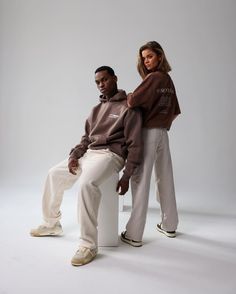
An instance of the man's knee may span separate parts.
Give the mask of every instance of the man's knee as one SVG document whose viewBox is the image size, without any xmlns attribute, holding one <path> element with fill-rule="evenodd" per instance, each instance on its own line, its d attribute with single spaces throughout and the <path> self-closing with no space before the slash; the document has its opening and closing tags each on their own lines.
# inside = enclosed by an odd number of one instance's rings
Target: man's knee
<svg viewBox="0 0 236 294">
<path fill-rule="evenodd" d="M 80 177 L 79 182 L 79 189 L 83 191 L 84 190 L 90 189 L 92 187 L 96 186 L 93 180 L 91 179 L 86 178 L 82 177 Z"/>
<path fill-rule="evenodd" d="M 60 169 L 56 166 L 52 167 L 51 167 L 48 172 L 48 176 L 51 178 L 57 178 L 58 177 L 60 173 Z"/>
</svg>

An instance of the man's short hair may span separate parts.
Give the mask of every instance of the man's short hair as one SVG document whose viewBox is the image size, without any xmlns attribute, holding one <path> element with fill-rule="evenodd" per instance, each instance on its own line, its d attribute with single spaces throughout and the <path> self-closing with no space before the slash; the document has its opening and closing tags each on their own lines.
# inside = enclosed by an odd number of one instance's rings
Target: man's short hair
<svg viewBox="0 0 236 294">
<path fill-rule="evenodd" d="M 95 70 L 95 75 L 97 72 L 104 71 L 106 70 L 111 76 L 115 76 L 115 72 L 114 71 L 111 67 L 107 66 L 102 66 L 100 67 Z"/>
</svg>

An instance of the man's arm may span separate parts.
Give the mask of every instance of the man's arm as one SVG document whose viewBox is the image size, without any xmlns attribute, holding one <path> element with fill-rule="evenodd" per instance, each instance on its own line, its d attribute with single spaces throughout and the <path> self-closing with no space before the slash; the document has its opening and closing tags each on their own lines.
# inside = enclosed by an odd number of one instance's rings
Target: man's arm
<svg viewBox="0 0 236 294">
<path fill-rule="evenodd" d="M 125 118 L 124 125 L 124 134 L 128 151 L 126 162 L 123 175 L 119 181 L 117 186 L 117 190 L 120 195 L 124 195 L 128 191 L 129 187 L 129 180 L 132 175 L 137 167 L 141 163 L 143 154 L 142 129 L 142 120 L 141 111 L 138 109 L 129 109 Z"/>
<path fill-rule="evenodd" d="M 82 157 L 87 150 L 90 143 L 89 136 L 90 128 L 89 119 L 87 119 L 85 125 L 85 134 L 82 136 L 80 144 L 76 145 L 70 152 L 69 157 L 68 166 L 70 173 L 76 175 L 76 170 L 77 170 L 79 165 L 78 163 L 78 159 Z"/>
</svg>

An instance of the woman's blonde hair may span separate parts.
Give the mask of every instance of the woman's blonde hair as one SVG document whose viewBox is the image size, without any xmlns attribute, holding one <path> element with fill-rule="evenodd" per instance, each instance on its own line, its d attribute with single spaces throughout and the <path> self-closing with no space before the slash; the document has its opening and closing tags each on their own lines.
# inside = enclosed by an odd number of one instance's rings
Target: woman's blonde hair
<svg viewBox="0 0 236 294">
<path fill-rule="evenodd" d="M 152 41 L 148 42 L 144 45 L 140 47 L 138 57 L 137 69 L 140 75 L 143 79 L 150 73 L 150 71 L 146 69 L 146 68 L 143 61 L 142 53 L 145 49 L 149 49 L 161 57 L 160 61 L 158 65 L 157 70 L 167 73 L 170 71 L 171 71 L 171 67 L 168 62 L 165 55 L 164 51 L 161 46 L 160 44 L 155 41 Z"/>
</svg>

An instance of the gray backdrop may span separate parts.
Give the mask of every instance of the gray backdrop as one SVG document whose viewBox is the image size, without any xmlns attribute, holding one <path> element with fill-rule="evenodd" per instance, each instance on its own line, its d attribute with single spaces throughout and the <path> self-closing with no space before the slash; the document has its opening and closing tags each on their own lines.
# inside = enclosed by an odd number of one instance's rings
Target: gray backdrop
<svg viewBox="0 0 236 294">
<path fill-rule="evenodd" d="M 103 64 L 113 66 L 119 78 L 119 87 L 130 92 L 139 84 L 140 78 L 136 70 L 136 60 L 138 48 L 147 41 L 156 40 L 161 43 L 173 68 L 171 75 L 175 83 L 182 114 L 175 122 L 169 134 L 171 146 L 178 202 L 180 207 L 187 205 L 209 210 L 233 212 L 236 203 L 235 196 L 235 117 L 236 63 L 235 59 L 236 45 L 235 37 L 236 17 L 236 1 L 230 0 L 187 0 L 171 1 L 145 0 L 147 1 L 127 0 L 114 1 L 108 0 L 93 1 L 57 0 L 0 0 L 0 163 L 0 175 L 1 187 L 41 188 L 48 168 L 66 157 L 71 148 L 79 142 L 84 129 L 84 122 L 92 106 L 98 102 L 98 93 L 94 81 L 94 69 Z"/>
</svg>

